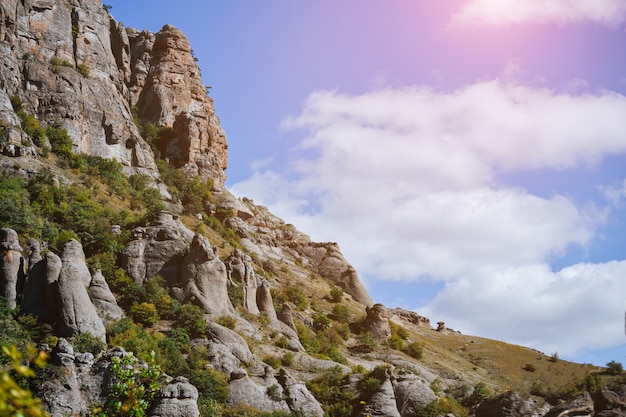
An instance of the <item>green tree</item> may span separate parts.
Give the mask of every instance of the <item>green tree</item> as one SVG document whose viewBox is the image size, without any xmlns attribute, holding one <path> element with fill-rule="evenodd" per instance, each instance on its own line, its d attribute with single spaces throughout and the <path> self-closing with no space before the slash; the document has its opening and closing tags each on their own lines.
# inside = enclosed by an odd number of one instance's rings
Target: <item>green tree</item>
<svg viewBox="0 0 626 417">
<path fill-rule="evenodd" d="M 15 345 L 9 346 L 2 346 L 2 351 L 8 360 L 7 364 L 0 366 L 0 416 L 24 416 L 41 417 L 48 416 L 47 412 L 43 410 L 40 399 L 36 397 L 27 389 L 23 387 L 14 379 L 14 375 L 24 378 L 31 378 L 35 376 L 35 372 L 24 362 L 22 355 Z M 45 367 L 46 355 L 43 351 L 37 353 L 31 348 L 32 363 L 39 367 Z"/>
</svg>

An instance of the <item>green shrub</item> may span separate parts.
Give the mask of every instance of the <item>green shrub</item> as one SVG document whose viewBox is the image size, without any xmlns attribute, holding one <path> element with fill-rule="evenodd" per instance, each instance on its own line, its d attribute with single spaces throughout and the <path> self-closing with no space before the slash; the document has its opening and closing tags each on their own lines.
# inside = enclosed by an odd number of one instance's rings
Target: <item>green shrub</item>
<svg viewBox="0 0 626 417">
<path fill-rule="evenodd" d="M 345 305 L 339 304 L 337 304 L 333 306 L 332 313 L 332 318 L 337 321 L 341 323 L 349 323 L 351 317 L 348 309 Z"/>
<path fill-rule="evenodd" d="M 354 393 L 344 387 L 346 380 L 341 367 L 336 366 L 327 369 L 324 374 L 306 383 L 307 387 L 319 402 L 321 403 L 326 415 L 333 417 L 348 417 L 352 415 L 353 407 L 352 403 L 355 398 Z"/>
<path fill-rule="evenodd" d="M 93 414 L 99 417 L 114 416 L 127 417 L 136 417 L 145 416 L 156 393 L 165 382 L 165 377 L 159 366 L 154 364 L 154 357 L 153 355 L 147 366 L 143 366 L 131 352 L 122 357 L 112 357 L 110 369 L 114 381 L 103 405 L 95 409 Z"/>
<path fill-rule="evenodd" d="M 371 332 L 364 332 L 366 333 L 359 334 L 356 338 L 359 343 L 359 350 L 363 352 L 371 352 L 376 349 L 378 345 Z"/>
<path fill-rule="evenodd" d="M 342 301 L 344 293 L 343 289 L 339 287 L 333 287 L 330 291 L 329 295 L 329 299 L 334 303 L 338 303 L 338 302 Z"/>
<path fill-rule="evenodd" d="M 237 322 L 237 320 L 232 316 L 220 316 L 214 321 L 218 324 L 229 329 L 234 330 L 236 326 Z"/>
<path fill-rule="evenodd" d="M 422 359 L 423 355 L 423 346 L 421 343 L 417 342 L 411 342 L 404 350 L 404 352 L 408 355 L 416 359 Z"/>
<path fill-rule="evenodd" d="M 612 360 L 606 364 L 608 373 L 613 374 L 621 374 L 623 371 L 623 367 L 621 363 L 614 361 L 616 360 Z"/>
<path fill-rule="evenodd" d="M 330 325 L 331 321 L 330 320 L 327 316 L 326 314 L 319 312 L 314 315 L 313 320 L 313 325 L 316 331 L 319 331 L 327 329 Z"/>
<path fill-rule="evenodd" d="M 90 69 L 88 65 L 83 63 L 82 63 L 78 65 L 76 69 L 84 78 L 89 78 L 90 73 Z"/>
<path fill-rule="evenodd" d="M 182 305 L 177 313 L 177 322 L 179 326 L 186 330 L 190 337 L 195 338 L 204 336 L 206 333 L 206 328 L 207 324 L 204 310 L 197 306 L 189 304 Z"/>
<path fill-rule="evenodd" d="M 415 415 L 422 417 L 438 417 L 444 415 L 452 414 L 457 417 L 464 417 L 468 415 L 468 411 L 455 400 L 450 398 L 444 397 L 434 401 L 425 406 L 416 407 L 416 411 Z"/>
<path fill-rule="evenodd" d="M 155 305 L 147 302 L 143 302 L 139 304 L 133 304 L 130 309 L 130 317 L 135 321 L 151 328 L 160 318 Z"/>
<path fill-rule="evenodd" d="M 98 338 L 91 335 L 87 333 L 81 333 L 71 339 L 70 341 L 76 352 L 89 352 L 96 356 L 106 348 L 106 343 Z"/>
<path fill-rule="evenodd" d="M 52 126 L 49 126 L 46 130 L 46 135 L 50 143 L 52 152 L 59 156 L 69 159 L 73 156 L 73 145 L 70 137 L 65 129 L 60 128 Z"/>
</svg>

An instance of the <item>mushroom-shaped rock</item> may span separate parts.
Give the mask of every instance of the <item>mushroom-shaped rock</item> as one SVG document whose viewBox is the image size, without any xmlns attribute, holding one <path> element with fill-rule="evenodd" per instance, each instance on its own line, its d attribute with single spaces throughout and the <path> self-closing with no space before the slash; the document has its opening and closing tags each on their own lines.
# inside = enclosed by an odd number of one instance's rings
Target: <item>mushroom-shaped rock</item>
<svg viewBox="0 0 626 417">
<path fill-rule="evenodd" d="M 121 319 L 124 315 L 123 311 L 118 305 L 116 300 L 100 270 L 97 270 L 93 276 L 88 291 L 89 296 L 101 320 L 106 324 Z"/>
<path fill-rule="evenodd" d="M 154 417 L 199 417 L 200 415 L 197 403 L 198 397 L 198 391 L 196 387 L 189 383 L 188 379 L 180 376 L 171 381 L 171 382 L 156 393 L 154 404 L 149 416 Z"/>
<path fill-rule="evenodd" d="M 65 244 L 61 257 L 62 264 L 58 279 L 59 303 L 59 334 L 64 337 L 71 337 L 81 333 L 88 333 L 95 337 L 105 341 L 106 337 L 105 327 L 89 297 L 86 287 L 92 279 L 85 262 L 85 257 L 80 243 L 72 239 Z"/>
</svg>

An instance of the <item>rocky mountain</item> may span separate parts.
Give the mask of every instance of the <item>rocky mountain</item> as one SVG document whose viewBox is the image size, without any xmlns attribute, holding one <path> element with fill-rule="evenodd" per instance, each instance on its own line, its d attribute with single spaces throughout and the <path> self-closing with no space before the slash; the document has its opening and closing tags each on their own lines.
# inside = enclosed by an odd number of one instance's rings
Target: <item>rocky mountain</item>
<svg viewBox="0 0 626 417">
<path fill-rule="evenodd" d="M 0 344 L 16 346 L 26 355 L 32 343 L 49 354 L 48 363 L 29 384 L 50 415 L 251 416 L 464 416 L 625 415 L 626 405 L 620 364 L 606 369 L 566 362 L 529 349 L 461 334 L 414 312 L 377 305 L 335 243 L 318 243 L 249 199 L 237 199 L 224 186 L 229 146 L 187 39 L 176 27 L 166 25 L 156 34 L 126 27 L 112 17 L 100 0 L 3 0 L 0 4 L 0 244 Z"/>
</svg>

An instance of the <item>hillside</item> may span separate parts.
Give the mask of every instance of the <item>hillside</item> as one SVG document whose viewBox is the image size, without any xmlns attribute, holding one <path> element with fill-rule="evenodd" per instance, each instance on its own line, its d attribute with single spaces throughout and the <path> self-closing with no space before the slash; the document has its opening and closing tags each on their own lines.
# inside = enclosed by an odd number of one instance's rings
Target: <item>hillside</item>
<svg viewBox="0 0 626 417">
<path fill-rule="evenodd" d="M 608 370 L 564 361 L 530 349 L 459 333 L 442 325 L 436 329 L 417 313 L 375 304 L 375 294 L 369 294 L 335 242 L 313 242 L 308 236 L 249 199 L 235 198 L 225 186 L 228 144 L 187 39 L 177 28 L 166 24 L 157 34 L 125 27 L 114 19 L 100 0 L 8 0 L 0 4 L 0 212 L 2 255 L 0 273 L 0 345 L 17 347 L 25 357 L 32 357 L 31 345 L 50 354 L 47 363 L 27 385 L 51 415 L 152 415 L 392 416 L 481 415 L 481 402 L 513 390 L 519 397 L 518 409 L 533 409 L 533 415 L 555 415 L 574 398 L 598 412 L 623 408 L 623 398 L 598 401 L 598 390 L 603 386 L 618 390 L 626 382 L 618 366 Z"/>
</svg>

